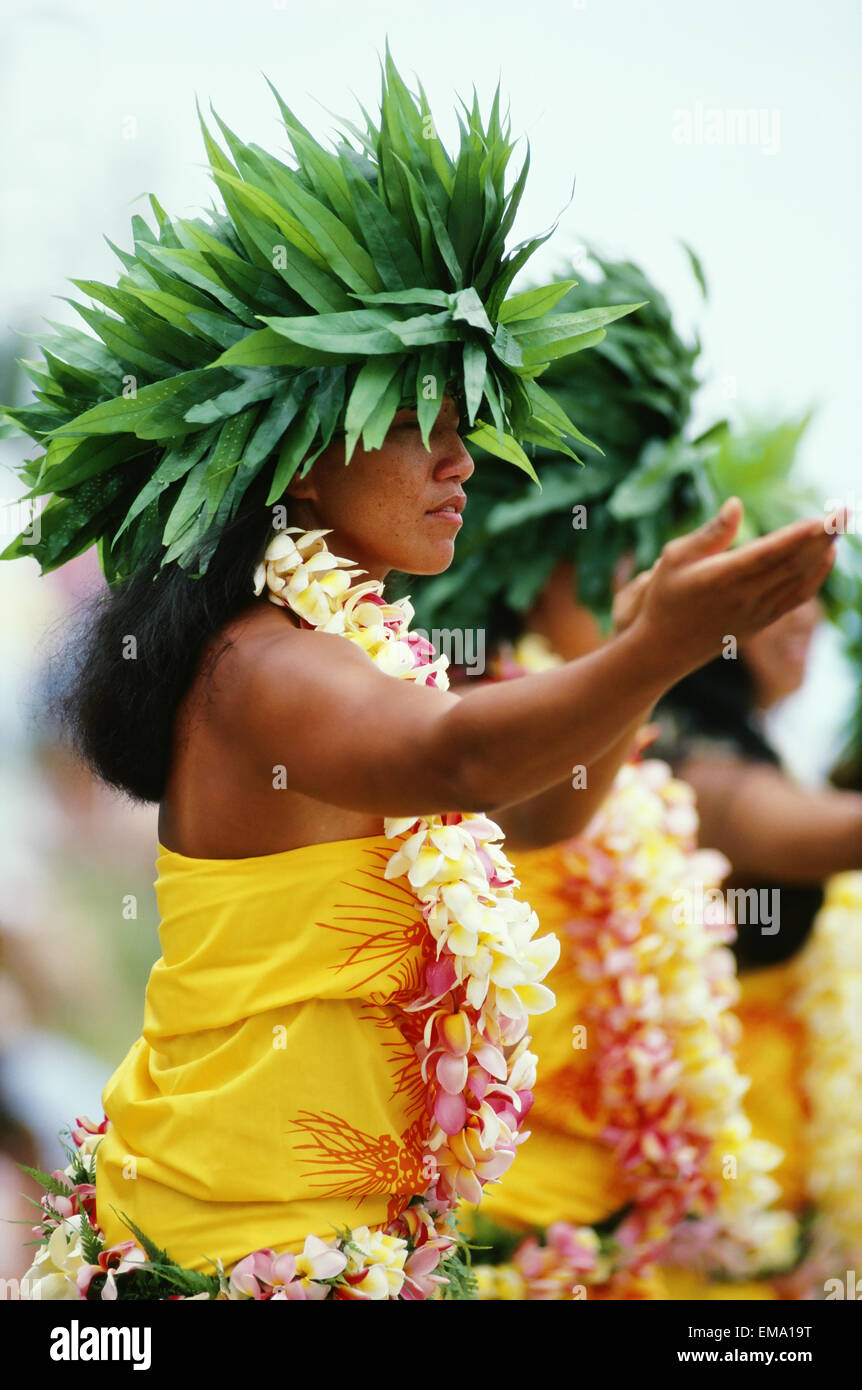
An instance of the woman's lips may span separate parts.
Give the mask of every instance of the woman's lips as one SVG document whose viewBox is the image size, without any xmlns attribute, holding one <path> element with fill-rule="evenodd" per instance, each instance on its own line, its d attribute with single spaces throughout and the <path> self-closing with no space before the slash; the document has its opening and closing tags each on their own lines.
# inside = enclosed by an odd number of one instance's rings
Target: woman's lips
<svg viewBox="0 0 862 1390">
<path fill-rule="evenodd" d="M 466 497 L 456 494 L 440 503 L 437 508 L 428 510 L 426 515 L 443 521 L 447 524 L 459 527 L 463 524 L 461 514 L 466 504 Z"/>
<path fill-rule="evenodd" d="M 426 513 L 429 517 L 443 521 L 447 524 L 460 528 L 463 523 L 460 513 L 452 507 L 442 507 Z"/>
</svg>

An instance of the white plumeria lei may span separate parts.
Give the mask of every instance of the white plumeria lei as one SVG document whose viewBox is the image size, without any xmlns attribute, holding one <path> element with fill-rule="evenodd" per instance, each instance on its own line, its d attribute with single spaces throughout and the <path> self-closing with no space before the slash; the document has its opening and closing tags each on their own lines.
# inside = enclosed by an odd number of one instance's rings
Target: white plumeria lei
<svg viewBox="0 0 862 1390">
<path fill-rule="evenodd" d="M 405 1010 L 428 1014 L 423 1039 L 417 1047 L 428 1092 L 430 1130 L 427 1147 L 433 1177 L 425 1199 L 438 1211 L 451 1212 L 459 1197 L 478 1204 L 484 1183 L 500 1178 L 513 1161 L 535 1082 L 535 1056 L 529 1051 L 528 1016 L 553 1008 L 554 996 L 541 982 L 559 958 L 560 944 L 552 934 L 536 939 L 539 919 L 529 906 L 513 897 L 518 883 L 501 847 L 503 831 L 484 815 L 458 813 L 384 820 L 384 835 L 402 840 L 385 869 L 386 879 L 407 878 L 436 946 L 436 963 L 426 971 L 426 991 Z M 273 538 L 255 575 L 255 592 L 296 613 L 305 627 L 340 635 L 358 644 L 383 672 L 403 679 L 448 689 L 447 661 L 423 637 L 408 630 L 414 611 L 408 599 L 386 602 L 381 581 L 354 582 L 364 571 L 327 550 L 324 530 L 287 529 Z"/>
</svg>

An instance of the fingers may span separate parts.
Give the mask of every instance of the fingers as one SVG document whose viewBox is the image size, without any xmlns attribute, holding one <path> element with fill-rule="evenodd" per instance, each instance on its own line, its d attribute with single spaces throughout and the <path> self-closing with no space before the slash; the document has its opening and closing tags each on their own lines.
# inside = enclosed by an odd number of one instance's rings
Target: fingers
<svg viewBox="0 0 862 1390">
<path fill-rule="evenodd" d="M 791 580 L 783 577 L 780 583 L 765 591 L 760 597 L 759 620 L 754 630 L 759 630 L 770 625 L 783 615 L 810 599 L 820 588 L 834 565 L 837 550 L 833 545 L 817 565 L 812 565 L 801 579 L 797 577 Z"/>
<path fill-rule="evenodd" d="M 735 578 L 754 582 L 769 581 L 771 576 L 781 575 L 788 580 L 803 576 L 820 564 L 822 558 L 834 550 L 835 536 L 827 533 L 820 520 L 805 520 L 780 529 L 741 547 L 731 553 L 709 558 L 701 567 L 706 580 L 717 582 L 722 578 Z"/>
<path fill-rule="evenodd" d="M 612 618 L 615 629 L 620 632 L 632 622 L 640 608 L 653 571 L 651 569 L 643 572 L 634 579 L 630 581 L 615 595 L 612 606 Z"/>
<path fill-rule="evenodd" d="M 743 514 L 743 508 L 739 497 L 730 497 L 712 518 L 693 532 L 669 542 L 662 551 L 662 556 L 674 564 L 688 564 L 726 549 L 730 545 L 738 530 Z"/>
</svg>

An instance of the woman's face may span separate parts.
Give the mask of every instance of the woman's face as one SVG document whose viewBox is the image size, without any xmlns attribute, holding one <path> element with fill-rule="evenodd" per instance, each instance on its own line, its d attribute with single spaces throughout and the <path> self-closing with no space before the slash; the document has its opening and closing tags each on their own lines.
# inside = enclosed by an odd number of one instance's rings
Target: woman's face
<svg viewBox="0 0 862 1390">
<path fill-rule="evenodd" d="M 822 616 L 821 605 L 815 597 L 796 608 L 740 645 L 740 652 L 755 682 L 757 702 L 760 707 L 767 708 L 796 691 L 803 682 L 812 636 Z"/>
<path fill-rule="evenodd" d="M 291 523 L 311 529 L 330 528 L 333 534 L 326 539 L 330 550 L 354 561 L 375 578 L 383 578 L 390 569 L 415 574 L 437 574 L 450 565 L 466 499 L 462 486 L 475 467 L 458 431 L 459 419 L 455 399 L 444 394 L 439 414 L 430 434 L 430 451 L 423 445 L 415 407 L 397 411 L 381 449 L 366 451 L 357 445 L 348 466 L 344 467 L 344 438 L 336 439 L 315 461 L 305 478 L 294 478 L 289 486 Z"/>
</svg>

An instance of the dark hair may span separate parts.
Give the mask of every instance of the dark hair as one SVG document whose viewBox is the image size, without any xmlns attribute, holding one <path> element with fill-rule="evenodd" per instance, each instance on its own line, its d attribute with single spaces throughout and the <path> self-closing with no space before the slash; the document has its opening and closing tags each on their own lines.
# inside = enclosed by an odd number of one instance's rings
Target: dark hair
<svg viewBox="0 0 862 1390">
<path fill-rule="evenodd" d="M 169 773 L 176 711 L 196 676 L 204 648 L 222 628 L 253 600 L 253 574 L 272 535 L 272 513 L 266 508 L 263 481 L 248 490 L 233 520 L 226 524 L 204 574 L 196 577 L 172 563 L 160 569 L 160 556 L 82 607 L 72 632 L 52 658 L 54 691 L 48 710 L 79 755 L 102 780 L 139 802 L 161 801 Z M 230 644 L 226 642 L 210 654 L 209 670 Z M 135 639 L 134 658 L 129 657 L 129 638 Z"/>
<path fill-rule="evenodd" d="M 658 715 L 671 715 L 681 747 L 680 756 L 684 756 L 684 746 L 691 737 L 711 738 L 732 744 L 739 755 L 748 760 L 776 764 L 780 761 L 774 749 L 754 725 L 752 717 L 755 709 L 755 688 L 753 679 L 742 658 L 730 659 L 720 656 L 686 676 L 664 696 L 658 708 Z"/>
<path fill-rule="evenodd" d="M 751 721 L 755 705 L 755 686 L 743 659 L 729 660 L 719 657 L 681 680 L 664 698 L 656 711 L 663 733 L 654 751 L 680 770 L 693 743 L 702 738 L 719 740 L 745 761 L 779 765 L 778 754 Z M 820 884 L 791 883 L 747 878 L 743 884 L 731 875 L 730 885 L 748 890 L 775 889 L 781 896 L 781 931 L 765 934 L 745 922 L 741 923 L 732 948 L 739 968 L 743 970 L 777 965 L 792 958 L 803 947 L 824 898 Z"/>
</svg>

